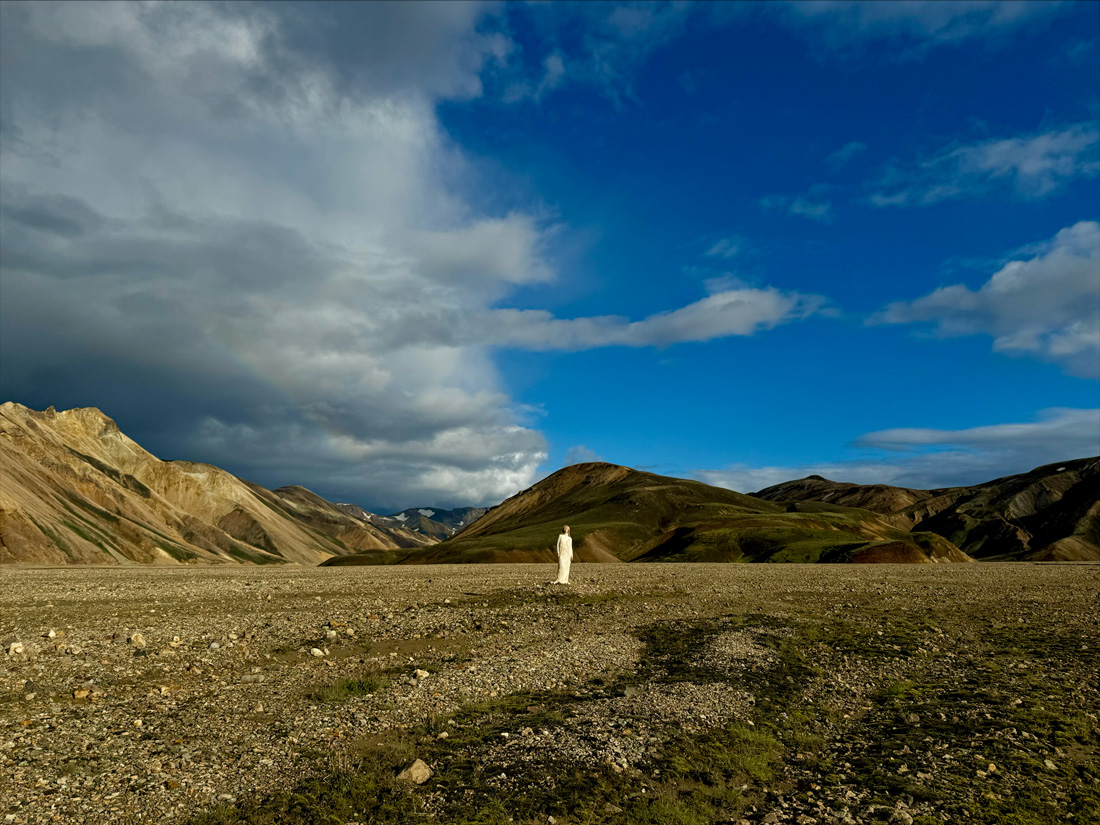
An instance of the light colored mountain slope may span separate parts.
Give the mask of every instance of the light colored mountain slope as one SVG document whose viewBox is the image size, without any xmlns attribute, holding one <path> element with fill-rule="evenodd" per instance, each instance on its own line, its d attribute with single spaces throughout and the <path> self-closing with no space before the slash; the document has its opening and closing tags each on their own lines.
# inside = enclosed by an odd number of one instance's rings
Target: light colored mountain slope
<svg viewBox="0 0 1100 825">
<path fill-rule="evenodd" d="M 406 531 L 390 531 L 360 522 L 304 488 L 286 488 L 272 492 L 210 465 L 180 461 L 161 461 L 121 432 L 114 421 L 95 408 L 38 412 L 10 401 L 0 406 L 0 560 L 4 563 L 296 563 L 313 565 L 334 555 L 373 549 L 392 549 L 423 544 L 426 538 Z"/>
</svg>

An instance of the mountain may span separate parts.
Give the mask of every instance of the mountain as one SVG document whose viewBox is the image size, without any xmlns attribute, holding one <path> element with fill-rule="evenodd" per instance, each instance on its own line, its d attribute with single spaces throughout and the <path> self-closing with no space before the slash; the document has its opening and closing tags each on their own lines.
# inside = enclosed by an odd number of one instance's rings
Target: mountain
<svg viewBox="0 0 1100 825">
<path fill-rule="evenodd" d="M 470 524 L 488 512 L 487 508 L 466 507 L 452 510 L 445 510 L 437 508 L 410 508 L 389 516 L 379 517 L 385 519 L 387 524 L 398 525 L 410 530 L 441 540 L 448 538 L 464 527 Z"/>
<path fill-rule="evenodd" d="M 404 529 L 389 529 L 355 518 L 303 487 L 286 487 L 271 491 L 210 465 L 184 461 L 161 461 L 122 433 L 114 421 L 95 408 L 38 412 L 10 401 L 0 406 L 0 558 L 5 563 L 286 563 L 315 564 L 334 555 L 422 546 L 432 540 Z"/>
<path fill-rule="evenodd" d="M 552 547 L 563 524 L 571 525 L 576 560 L 598 562 L 641 561 L 970 561 L 955 545 L 932 533 L 913 533 L 895 526 L 887 517 L 865 510 L 818 503 L 781 505 L 695 481 L 660 476 L 606 463 L 591 463 L 568 466 L 502 503 L 446 541 L 410 552 L 404 563 L 515 562 L 553 561 Z"/>
<path fill-rule="evenodd" d="M 830 481 L 817 475 L 760 490 L 755 496 L 770 502 L 812 501 L 860 507 L 882 514 L 898 527 L 932 532 L 947 539 L 972 556 L 978 559 L 1051 561 L 1055 560 L 1100 561 L 1100 456 L 1049 464 L 1027 472 L 967 487 L 919 490 L 877 485 L 863 485 Z"/>
<path fill-rule="evenodd" d="M 344 513 L 388 529 L 403 529 L 427 536 L 437 541 L 445 539 L 488 512 L 487 508 L 468 507 L 449 510 L 438 508 L 411 508 L 389 515 L 373 514 L 357 505 L 346 503 L 339 503 L 334 505 Z"/>
</svg>

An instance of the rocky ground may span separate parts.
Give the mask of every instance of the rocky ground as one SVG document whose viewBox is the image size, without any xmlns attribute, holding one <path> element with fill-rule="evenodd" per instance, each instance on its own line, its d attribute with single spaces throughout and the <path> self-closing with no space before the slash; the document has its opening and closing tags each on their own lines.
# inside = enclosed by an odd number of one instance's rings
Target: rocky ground
<svg viewBox="0 0 1100 825">
<path fill-rule="evenodd" d="M 977 565 L 576 565 L 571 587 L 549 586 L 549 565 L 319 568 L 0 568 L 0 822 L 229 822 L 812 823 L 1051 823 L 1100 821 L 1100 567 L 1090 565 L 981 564 Z M 429 770 L 412 778 L 394 778 L 418 758 Z"/>
</svg>

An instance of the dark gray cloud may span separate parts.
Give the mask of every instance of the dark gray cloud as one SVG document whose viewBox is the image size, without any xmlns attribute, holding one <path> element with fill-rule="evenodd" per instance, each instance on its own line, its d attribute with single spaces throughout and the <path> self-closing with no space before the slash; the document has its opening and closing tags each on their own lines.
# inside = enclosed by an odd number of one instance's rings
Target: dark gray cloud
<svg viewBox="0 0 1100 825">
<path fill-rule="evenodd" d="M 639 321 L 616 317 L 557 318 L 545 311 L 497 308 L 517 285 L 552 280 L 555 228 L 538 217 L 538 209 L 491 215 L 472 206 L 475 169 L 439 127 L 433 109 L 439 98 L 480 95 L 482 77 L 501 72 L 512 48 L 492 8 L 460 3 L 260 4 L 0 3 L 0 100 L 1 395 L 33 406 L 98 405 L 157 455 L 211 462 L 266 485 L 305 484 L 324 494 L 377 508 L 494 503 L 533 481 L 548 452 L 532 411 L 515 402 L 502 385 L 492 358 L 493 348 L 574 349 L 603 346 L 655 346 L 755 332 L 815 312 L 821 299 L 764 288 L 730 288 Z M 641 9 L 607 21 L 634 48 L 659 39 L 673 19 Z M 545 60 L 539 71 L 561 76 L 567 64 Z"/>
</svg>

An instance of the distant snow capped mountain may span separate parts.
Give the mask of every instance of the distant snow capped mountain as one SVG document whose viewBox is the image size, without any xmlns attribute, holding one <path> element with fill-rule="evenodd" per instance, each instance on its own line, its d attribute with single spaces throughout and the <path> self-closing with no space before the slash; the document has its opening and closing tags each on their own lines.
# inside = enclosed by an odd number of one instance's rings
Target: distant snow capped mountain
<svg viewBox="0 0 1100 825">
<path fill-rule="evenodd" d="M 436 508 L 416 507 L 406 509 L 397 513 L 386 515 L 372 513 L 355 504 L 347 503 L 337 503 L 336 507 L 345 514 L 380 527 L 391 529 L 399 528 L 439 540 L 447 538 L 473 522 L 488 512 L 487 508 L 470 507 L 447 510 Z"/>
<path fill-rule="evenodd" d="M 466 507 L 449 510 L 425 507 L 403 509 L 401 512 L 378 518 L 386 519 L 384 523 L 391 525 L 398 522 L 406 529 L 440 540 L 447 538 L 488 512 L 487 508 Z"/>
</svg>

